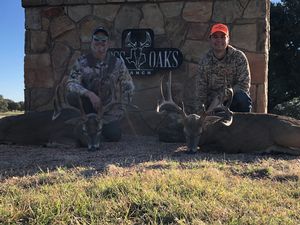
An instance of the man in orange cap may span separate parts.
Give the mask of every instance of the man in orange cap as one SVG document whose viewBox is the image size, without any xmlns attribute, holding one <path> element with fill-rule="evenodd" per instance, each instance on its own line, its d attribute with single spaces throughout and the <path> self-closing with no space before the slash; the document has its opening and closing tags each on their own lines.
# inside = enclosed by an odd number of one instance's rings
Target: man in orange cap
<svg viewBox="0 0 300 225">
<path fill-rule="evenodd" d="M 199 62 L 199 69 L 196 78 L 196 104 L 198 109 L 203 104 L 207 107 L 211 103 L 215 96 L 226 87 L 232 87 L 234 92 L 232 103 L 230 107 L 231 110 L 237 112 L 251 112 L 251 99 L 249 94 L 250 84 L 250 72 L 248 60 L 243 52 L 229 45 L 229 28 L 224 24 L 219 23 L 213 25 L 210 32 L 210 36 L 209 36 L 211 48 Z"/>
</svg>

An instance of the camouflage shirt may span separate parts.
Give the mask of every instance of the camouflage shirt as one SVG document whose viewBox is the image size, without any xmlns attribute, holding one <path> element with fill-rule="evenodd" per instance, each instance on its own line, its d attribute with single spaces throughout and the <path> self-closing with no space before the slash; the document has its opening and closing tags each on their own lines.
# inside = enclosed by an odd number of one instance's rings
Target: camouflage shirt
<svg viewBox="0 0 300 225">
<path fill-rule="evenodd" d="M 100 96 L 103 103 L 105 105 L 110 102 L 112 98 L 112 94 L 111 81 L 113 81 L 115 87 L 115 96 L 121 96 L 121 101 L 126 104 L 130 103 L 133 94 L 134 86 L 132 79 L 127 69 L 123 60 L 115 57 L 107 53 L 107 57 L 102 61 L 97 60 L 92 54 L 87 54 L 79 57 L 73 66 L 68 79 L 67 84 L 67 91 L 78 93 L 79 95 L 83 95 L 89 90 Z M 125 105 L 118 104 L 113 106 L 109 111 L 104 113 L 104 123 L 109 123 L 109 122 L 121 119 L 124 113 L 125 109 Z"/>
<path fill-rule="evenodd" d="M 234 91 L 242 90 L 248 94 L 249 94 L 250 84 L 250 72 L 248 60 L 243 52 L 229 45 L 227 49 L 227 53 L 224 58 L 220 60 L 215 57 L 212 50 L 209 50 L 204 57 L 200 60 L 198 69 L 198 73 L 196 76 L 196 98 L 195 100 L 196 108 L 199 109 L 200 105 L 205 104 L 207 107 L 211 102 L 212 100 L 220 90 L 224 90 L 224 87 L 232 87 Z"/>
</svg>

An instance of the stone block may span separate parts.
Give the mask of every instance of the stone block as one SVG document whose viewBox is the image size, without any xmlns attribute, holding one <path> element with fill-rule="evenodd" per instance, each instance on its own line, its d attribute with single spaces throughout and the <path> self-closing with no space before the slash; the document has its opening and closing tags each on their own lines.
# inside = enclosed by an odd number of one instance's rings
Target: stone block
<svg viewBox="0 0 300 225">
<path fill-rule="evenodd" d="M 53 109 L 53 105 L 52 101 L 53 95 L 53 89 L 51 88 L 26 88 L 25 91 L 25 109 L 27 112 L 30 111 L 40 111 L 49 110 Z"/>
<path fill-rule="evenodd" d="M 27 8 L 25 7 L 36 6 L 40 6 L 45 5 L 47 4 L 47 0 L 22 0 L 22 7 Z"/>
<path fill-rule="evenodd" d="M 48 7 L 44 9 L 43 9 L 41 13 L 43 18 L 44 17 L 51 19 L 56 17 L 61 16 L 64 14 L 64 7 Z"/>
<path fill-rule="evenodd" d="M 108 20 L 109 21 L 113 21 L 115 18 L 118 11 L 120 7 L 119 5 L 95 5 L 94 8 L 94 15 L 102 19 Z"/>
<path fill-rule="evenodd" d="M 257 47 L 257 51 L 261 53 L 266 53 L 267 55 L 270 49 L 270 24 L 267 23 L 266 20 L 262 19 L 258 20 L 257 21 L 257 28 L 259 35 L 258 34 Z"/>
<path fill-rule="evenodd" d="M 209 26 L 208 24 L 200 23 L 190 23 L 188 27 L 188 30 L 187 39 L 198 40 L 205 40 L 208 35 L 209 31 Z"/>
<path fill-rule="evenodd" d="M 65 16 L 58 16 L 60 17 L 56 17 L 51 21 L 50 25 L 50 29 L 51 37 L 54 38 L 55 38 L 67 31 L 71 30 L 75 28 L 75 25 L 69 17 Z"/>
<path fill-rule="evenodd" d="M 125 0 L 105 0 L 109 3 L 120 3 L 125 2 Z"/>
<path fill-rule="evenodd" d="M 236 24 L 238 25 L 234 25 L 231 32 L 231 44 L 232 44 L 238 48 L 240 48 L 247 51 L 251 51 L 255 52 L 257 47 L 256 42 L 257 44 L 257 31 L 256 24 Z"/>
<path fill-rule="evenodd" d="M 48 48 L 48 33 L 44 31 L 31 31 L 30 34 L 30 52 L 33 53 L 41 53 L 47 50 Z"/>
<path fill-rule="evenodd" d="M 98 19 L 94 17 L 87 17 L 80 22 L 80 38 L 81 42 L 85 42 L 83 43 L 89 42 L 91 41 L 92 33 L 96 28 L 102 26 L 106 28 L 107 30 L 111 30 L 111 25 L 106 21 L 102 19 Z M 88 47 L 89 49 L 89 46 Z"/>
<path fill-rule="evenodd" d="M 41 12 L 40 8 L 26 8 L 25 11 L 25 28 L 28 30 L 40 30 L 42 26 L 41 21 Z"/>
<path fill-rule="evenodd" d="M 106 2 L 106 0 L 88 0 L 88 3 L 95 4 L 107 3 Z"/>
<path fill-rule="evenodd" d="M 64 4 L 67 5 L 77 5 L 75 4 L 80 5 L 88 3 L 88 0 L 64 0 Z"/>
<path fill-rule="evenodd" d="M 120 35 L 124 29 L 133 28 L 138 28 L 142 17 L 142 13 L 139 8 L 133 6 L 127 5 L 129 6 L 123 6 L 119 11 L 117 15 L 115 21 L 114 28 Z"/>
<path fill-rule="evenodd" d="M 163 13 L 165 17 L 169 18 L 174 17 L 178 17 L 182 14 L 181 13 L 183 6 L 183 2 L 167 2 L 165 3 L 161 3 L 159 4 L 160 8 Z"/>
<path fill-rule="evenodd" d="M 165 33 L 164 24 L 164 19 L 162 14 L 157 4 L 146 4 L 142 7 L 143 15 L 144 16 L 140 24 L 140 28 L 149 28 L 153 30 L 156 35 L 164 34 Z"/>
<path fill-rule="evenodd" d="M 243 17 L 246 18 L 263 18 L 263 20 L 266 16 L 267 5 L 266 1 L 258 0 L 250 0 L 248 5 L 244 12 Z"/>
<path fill-rule="evenodd" d="M 60 36 L 55 40 L 58 42 L 60 42 L 74 49 L 80 49 L 80 36 L 77 30 L 75 29 L 68 31 Z"/>
<path fill-rule="evenodd" d="M 198 62 L 208 50 L 210 48 L 210 44 L 209 43 L 204 41 L 186 40 L 181 50 L 184 57 L 187 61 Z"/>
<path fill-rule="evenodd" d="M 81 56 L 81 52 L 79 51 L 75 51 L 72 55 L 69 61 L 68 65 L 67 74 L 69 74 L 72 68 L 75 63 L 76 60 Z"/>
<path fill-rule="evenodd" d="M 48 0 L 48 4 L 51 5 L 62 5 L 64 1 L 65 0 Z"/>
<path fill-rule="evenodd" d="M 26 54 L 30 54 L 31 49 L 30 46 L 31 44 L 30 31 L 26 30 L 25 33 L 25 52 Z"/>
<path fill-rule="evenodd" d="M 181 19 L 179 18 L 169 18 L 168 20 L 167 18 L 165 25 L 165 29 L 167 33 L 168 38 L 171 43 L 171 46 L 163 46 L 166 47 L 180 48 L 180 47 L 184 41 L 187 31 L 187 23 Z"/>
<path fill-rule="evenodd" d="M 160 98 L 160 94 L 159 79 L 157 82 L 157 86 L 155 87 L 150 88 L 146 89 L 147 88 L 143 89 L 141 87 L 137 87 L 140 89 L 136 90 L 135 90 L 133 98 L 132 103 L 138 106 L 141 110 L 145 110 L 147 111 L 151 110 L 155 110 L 156 106 L 157 106 L 157 102 Z M 135 82 L 135 86 L 139 86 L 139 84 Z"/>
<path fill-rule="evenodd" d="M 55 71 L 59 69 L 65 69 L 67 66 L 69 59 L 71 55 L 71 51 L 69 47 L 59 42 L 58 42 L 56 43 L 55 43 L 54 47 L 51 53 L 52 62 L 53 68 Z"/>
<path fill-rule="evenodd" d="M 262 84 L 266 82 L 267 82 L 267 63 L 266 56 L 263 54 L 252 53 L 246 52 L 246 55 L 248 59 L 251 73 L 251 83 L 254 84 Z"/>
<path fill-rule="evenodd" d="M 25 88 L 41 87 L 46 88 L 53 87 L 54 81 L 53 76 L 53 72 L 51 66 L 51 64 L 50 55 L 45 53 L 44 54 L 40 54 L 32 55 L 27 54 L 25 57 L 24 71 L 25 73 Z"/>
<path fill-rule="evenodd" d="M 188 67 L 189 71 L 188 74 L 188 78 L 192 78 L 196 76 L 198 74 L 198 70 L 199 66 L 197 63 L 188 63 Z"/>
<path fill-rule="evenodd" d="M 42 25 L 42 30 L 44 31 L 48 31 L 50 24 L 50 20 L 48 18 L 42 17 L 42 23 L 41 21 Z"/>
<path fill-rule="evenodd" d="M 70 18 L 75 22 L 77 22 L 79 21 L 86 16 L 91 15 L 92 13 L 92 7 L 89 5 L 77 5 L 75 6 L 68 6 L 67 9 L 67 13 Z"/>
<path fill-rule="evenodd" d="M 212 14 L 212 10 L 213 2 L 211 1 L 202 1 L 200 2 L 188 2 L 186 3 L 182 13 L 183 19 L 184 19 L 189 22 L 208 22 L 210 19 Z"/>
<path fill-rule="evenodd" d="M 213 11 L 213 15 L 212 20 L 216 22 L 218 22 L 222 21 L 222 23 L 231 23 L 236 19 L 241 17 L 243 12 L 243 8 L 240 3 L 239 1 L 231 1 L 217 0 L 214 5 Z"/>
<path fill-rule="evenodd" d="M 257 105 L 256 107 L 257 99 L 256 101 L 257 97 L 257 89 L 255 84 L 252 84 L 250 88 L 250 95 L 252 102 L 252 112 L 257 112 Z"/>
<path fill-rule="evenodd" d="M 268 105 L 267 98 L 267 88 L 266 84 L 260 84 L 258 85 L 257 86 L 257 100 L 256 98 L 257 102 L 256 104 L 257 108 L 256 111 L 260 113 L 267 113 L 267 103 Z"/>
</svg>

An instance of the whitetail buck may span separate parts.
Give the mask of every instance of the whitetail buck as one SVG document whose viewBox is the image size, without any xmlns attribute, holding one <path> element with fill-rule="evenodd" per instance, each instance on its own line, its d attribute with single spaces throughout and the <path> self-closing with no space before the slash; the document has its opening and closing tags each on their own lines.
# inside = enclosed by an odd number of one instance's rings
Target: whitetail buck
<svg viewBox="0 0 300 225">
<path fill-rule="evenodd" d="M 204 111 L 198 115 L 194 114 L 186 115 L 183 109 L 178 106 L 172 99 L 171 92 L 171 75 L 170 73 L 168 84 L 168 95 L 169 100 L 166 101 L 162 93 L 162 103 L 157 108 L 157 112 L 169 111 L 176 111 L 182 115 L 182 119 L 188 152 L 193 153 L 197 151 L 197 145 L 202 150 L 207 151 L 231 153 L 267 153 L 274 152 L 295 155 L 300 155 L 300 121 L 292 118 L 272 114 L 244 113 L 230 112 L 227 106 L 223 107 L 223 97 L 217 97 L 213 102 L 208 111 Z M 219 109 L 224 110 L 225 118 L 233 117 L 226 122 L 221 117 L 209 116 L 212 114 L 218 114 Z"/>
<path fill-rule="evenodd" d="M 87 146 L 89 151 L 93 151 L 99 149 L 103 124 L 103 114 L 111 108 L 115 104 L 120 104 L 114 93 L 115 93 L 115 87 L 112 80 L 111 83 L 111 91 L 112 95 L 111 100 L 107 105 L 102 106 L 97 114 L 93 113 L 85 114 L 80 98 L 78 97 L 80 105 L 80 110 L 73 107 L 65 107 L 68 105 L 61 102 L 63 93 L 58 93 L 65 89 L 65 79 L 56 87 L 56 94 L 54 102 L 54 111 L 30 112 L 22 115 L 7 117 L 0 120 L 0 143 L 10 143 L 24 145 L 44 145 L 48 143 L 55 143 L 74 146 Z"/>
</svg>

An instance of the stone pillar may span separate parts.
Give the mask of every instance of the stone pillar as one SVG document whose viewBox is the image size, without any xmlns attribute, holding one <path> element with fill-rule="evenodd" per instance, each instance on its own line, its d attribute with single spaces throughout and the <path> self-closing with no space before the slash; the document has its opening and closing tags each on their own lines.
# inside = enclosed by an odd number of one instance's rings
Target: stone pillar
<svg viewBox="0 0 300 225">
<path fill-rule="evenodd" d="M 184 100 L 188 111 L 191 107 L 189 100 L 193 94 L 194 77 L 197 72 L 197 64 L 200 58 L 209 49 L 208 36 L 210 26 L 217 22 L 223 22 L 229 26 L 231 34 L 231 44 L 245 52 L 249 60 L 251 72 L 251 94 L 253 101 L 253 111 L 267 113 L 267 87 L 269 36 L 269 15 L 270 5 L 269 0 L 197 0 L 187 0 L 183 1 L 173 0 L 161 0 L 157 1 L 149 0 L 22 0 L 22 4 L 25 9 L 25 23 L 26 27 L 25 40 L 25 102 L 27 111 L 51 109 L 55 87 L 63 77 L 68 75 L 72 64 L 79 55 L 86 52 L 89 48 L 91 31 L 96 27 L 104 26 L 112 32 L 112 47 L 121 48 L 121 34 L 124 29 L 139 28 L 149 28 L 153 30 L 155 37 L 154 44 L 156 48 L 179 48 L 184 56 L 184 61 L 180 68 L 173 72 L 173 93 L 175 101 L 179 103 Z M 154 134 L 160 122 L 154 110 L 160 96 L 159 89 L 159 79 L 165 72 L 159 72 L 153 76 L 133 77 L 136 88 L 133 103 L 141 107 L 141 112 L 129 117 L 136 133 L 149 135 Z"/>
</svg>

